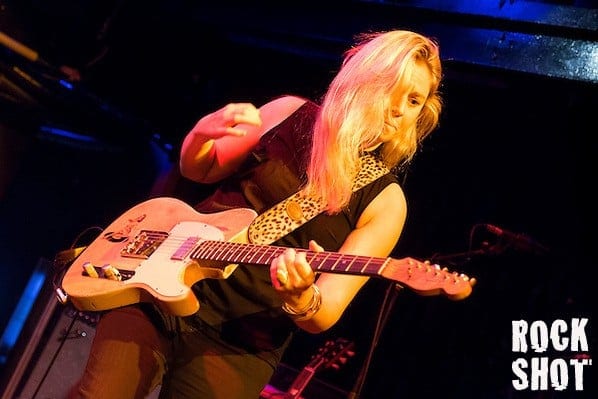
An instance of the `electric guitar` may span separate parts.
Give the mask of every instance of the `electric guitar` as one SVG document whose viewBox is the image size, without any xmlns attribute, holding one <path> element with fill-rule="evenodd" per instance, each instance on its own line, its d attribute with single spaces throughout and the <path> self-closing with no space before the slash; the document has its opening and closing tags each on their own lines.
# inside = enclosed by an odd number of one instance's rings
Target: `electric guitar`
<svg viewBox="0 0 598 399">
<path fill-rule="evenodd" d="M 70 265 L 62 278 L 61 289 L 75 307 L 83 311 L 100 311 L 141 302 L 154 302 L 173 315 L 186 316 L 199 311 L 199 303 L 191 289 L 192 284 L 206 278 L 227 278 L 239 264 L 267 266 L 287 248 L 283 247 L 247 243 L 247 227 L 257 215 L 252 209 L 237 208 L 215 213 L 202 214 L 184 202 L 171 197 L 159 197 L 139 203 L 114 220 Z M 441 293 L 456 301 L 470 295 L 474 280 L 463 274 L 451 273 L 446 269 L 410 258 L 394 259 L 341 254 L 336 252 L 314 252 L 305 250 L 308 260 L 314 271 L 387 278 L 407 287 L 422 295 L 437 295 Z"/>
<path fill-rule="evenodd" d="M 346 362 L 348 358 L 353 356 L 356 353 L 353 351 L 354 343 L 343 338 L 339 338 L 334 341 L 327 341 L 324 345 L 306 366 L 301 371 L 291 384 L 284 395 L 284 399 L 298 399 L 316 373 L 322 369 L 329 368 L 337 369 Z"/>
</svg>

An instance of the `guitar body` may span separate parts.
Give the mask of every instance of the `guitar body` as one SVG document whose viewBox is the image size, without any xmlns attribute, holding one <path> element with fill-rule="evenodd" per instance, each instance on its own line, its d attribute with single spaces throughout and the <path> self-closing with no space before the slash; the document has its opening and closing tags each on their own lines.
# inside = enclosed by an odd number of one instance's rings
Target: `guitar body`
<svg viewBox="0 0 598 399">
<path fill-rule="evenodd" d="M 212 214 L 201 214 L 183 201 L 167 197 L 159 197 L 142 202 L 127 211 L 111 223 L 77 258 L 70 266 L 62 280 L 62 287 L 75 307 L 85 311 L 99 311 L 141 302 L 156 302 L 168 312 L 178 315 L 191 315 L 199 309 L 199 303 L 190 288 L 195 282 L 205 278 L 227 278 L 237 265 L 231 264 L 201 265 L 189 259 L 185 251 L 199 239 L 236 242 L 246 242 L 246 229 L 257 214 L 252 209 L 238 208 Z M 128 279 L 115 280 L 101 276 L 104 265 L 113 266 L 124 275 L 131 275 Z M 100 273 L 100 277 L 92 277 L 84 271 L 91 266 Z"/>
</svg>

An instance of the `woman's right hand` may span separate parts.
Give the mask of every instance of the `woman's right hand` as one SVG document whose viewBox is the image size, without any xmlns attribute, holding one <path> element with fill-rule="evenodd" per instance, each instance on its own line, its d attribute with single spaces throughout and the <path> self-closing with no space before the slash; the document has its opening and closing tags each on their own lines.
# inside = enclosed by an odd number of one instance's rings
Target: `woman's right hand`
<svg viewBox="0 0 598 399">
<path fill-rule="evenodd" d="M 260 126 L 262 122 L 259 109 L 250 103 L 230 103 L 225 106 L 201 118 L 191 130 L 189 133 L 195 136 L 201 136 L 207 139 L 217 139 L 224 136 L 236 136 L 241 137 L 246 135 L 247 131 L 238 125 L 246 124 Z"/>
<path fill-rule="evenodd" d="M 262 124 L 262 118 L 258 109 L 252 103 L 230 103 L 223 107 L 202 117 L 188 133 L 182 143 L 180 161 L 180 170 L 182 175 L 194 181 L 205 183 L 213 183 L 231 174 L 239 165 L 260 138 L 259 130 Z M 254 133 L 248 130 L 255 129 Z M 216 163 L 216 152 L 218 158 Z"/>
<path fill-rule="evenodd" d="M 263 105 L 259 109 L 250 103 L 230 103 L 219 109 L 202 117 L 188 133 L 183 141 L 180 154 L 180 171 L 183 176 L 197 182 L 204 183 L 214 183 L 233 174 L 255 147 L 264 133 L 280 123 L 305 103 L 305 99 L 294 96 L 282 96 Z"/>
</svg>

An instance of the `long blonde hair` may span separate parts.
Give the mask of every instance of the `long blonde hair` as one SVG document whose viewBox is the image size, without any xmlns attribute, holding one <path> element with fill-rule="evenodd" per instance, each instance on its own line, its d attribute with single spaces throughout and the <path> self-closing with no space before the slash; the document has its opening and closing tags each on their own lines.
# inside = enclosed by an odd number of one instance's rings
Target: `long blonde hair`
<svg viewBox="0 0 598 399">
<path fill-rule="evenodd" d="M 326 211 L 330 214 L 338 213 L 349 201 L 352 191 L 352 183 L 360 167 L 359 158 L 369 143 L 373 143 L 389 127 L 384 124 L 389 118 L 391 93 L 397 90 L 409 90 L 408 77 L 414 62 L 424 62 L 429 68 L 433 77 L 429 94 L 419 115 L 415 128 L 402 135 L 395 134 L 392 140 L 383 144 L 381 151 L 382 160 L 390 168 L 409 162 L 417 151 L 418 145 L 438 124 L 442 103 L 438 90 L 442 76 L 438 45 L 431 39 L 411 31 L 395 30 L 393 31 L 362 34 L 354 46 L 347 51 L 340 70 L 329 86 L 324 98 L 314 127 L 312 148 L 307 173 L 308 180 L 304 190 L 308 195 L 317 196 L 326 204 Z"/>
</svg>

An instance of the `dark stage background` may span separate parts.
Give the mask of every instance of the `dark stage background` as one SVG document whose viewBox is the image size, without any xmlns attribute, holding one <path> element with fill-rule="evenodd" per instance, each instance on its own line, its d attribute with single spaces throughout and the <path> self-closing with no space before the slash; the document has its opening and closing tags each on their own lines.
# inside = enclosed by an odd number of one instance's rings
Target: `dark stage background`
<svg viewBox="0 0 598 399">
<path fill-rule="evenodd" d="M 598 13 L 595 2 L 471 1 L 348 1 L 331 5 L 313 1 L 271 5 L 174 1 L 76 1 L 0 0 L 0 32 L 34 50 L 34 56 L 14 47 L 0 45 L 0 265 L 3 273 L 0 317 L 2 373 L 6 382 L 22 354 L 18 342 L 29 339 L 27 329 L 12 347 L 14 318 L 28 318 L 21 304 L 37 294 L 28 284 L 38 272 L 52 272 L 48 265 L 58 251 L 87 244 L 91 236 L 136 203 L 155 195 L 174 195 L 193 204 L 212 190 L 210 186 L 195 186 L 176 175 L 179 142 L 200 116 L 231 101 L 262 103 L 282 93 L 295 93 L 317 100 L 340 65 L 340 57 L 354 34 L 367 30 L 409 28 L 439 38 L 445 64 L 445 109 L 439 129 L 428 139 L 403 182 L 410 208 L 406 228 L 392 256 L 429 259 L 478 279 L 471 297 L 455 303 L 442 296 L 424 297 L 407 290 L 399 291 L 387 280 L 370 281 L 338 325 L 321 336 L 299 334 L 285 358 L 285 364 L 301 370 L 326 340 L 342 337 L 355 342 L 355 356 L 338 370 L 321 370 L 318 379 L 354 395 L 387 291 L 395 301 L 379 338 L 361 392 L 361 398 L 591 398 L 597 393 L 595 365 L 584 367 L 584 391 L 575 391 L 573 370 L 570 366 L 568 390 L 515 391 L 511 364 L 518 357 L 548 356 L 548 360 L 593 357 L 597 343 L 592 293 L 596 281 L 595 238 L 596 127 L 598 68 Z M 549 350 L 543 354 L 518 354 L 511 351 L 511 321 L 518 320 L 552 322 L 587 317 L 588 353 Z M 80 71 L 83 80 L 68 88 L 57 68 L 66 64 Z M 488 232 L 487 223 L 519 235 L 515 242 Z"/>
</svg>

